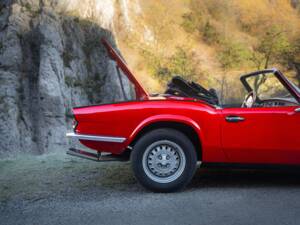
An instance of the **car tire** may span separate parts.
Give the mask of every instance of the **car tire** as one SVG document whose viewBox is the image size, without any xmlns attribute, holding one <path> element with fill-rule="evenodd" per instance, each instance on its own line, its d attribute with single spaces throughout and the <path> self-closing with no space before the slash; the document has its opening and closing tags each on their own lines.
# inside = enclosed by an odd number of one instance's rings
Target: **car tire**
<svg viewBox="0 0 300 225">
<path fill-rule="evenodd" d="M 157 129 L 144 134 L 136 143 L 131 154 L 131 159 L 133 171 L 136 178 L 145 188 L 155 192 L 173 192 L 184 188 L 191 180 L 196 170 L 197 160 L 197 155 L 194 146 L 188 137 L 182 133 L 174 129 L 165 128 L 163 129 Z"/>
</svg>

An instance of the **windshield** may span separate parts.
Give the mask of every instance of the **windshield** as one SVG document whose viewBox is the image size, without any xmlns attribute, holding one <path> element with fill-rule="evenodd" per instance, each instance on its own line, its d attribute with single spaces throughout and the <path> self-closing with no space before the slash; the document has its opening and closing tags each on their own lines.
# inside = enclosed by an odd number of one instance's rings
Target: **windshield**
<svg viewBox="0 0 300 225">
<path fill-rule="evenodd" d="M 263 73 L 255 76 L 251 76 L 246 79 L 248 83 L 252 90 L 254 90 L 260 100 L 264 100 L 276 98 L 293 98 L 291 94 L 286 88 L 273 73 L 269 72 L 270 73 Z"/>
</svg>

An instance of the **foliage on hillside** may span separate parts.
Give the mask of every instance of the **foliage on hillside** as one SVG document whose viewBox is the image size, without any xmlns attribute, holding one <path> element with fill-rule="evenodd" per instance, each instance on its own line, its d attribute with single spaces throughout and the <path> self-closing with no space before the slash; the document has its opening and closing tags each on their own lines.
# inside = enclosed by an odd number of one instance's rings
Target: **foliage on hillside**
<svg viewBox="0 0 300 225">
<path fill-rule="evenodd" d="M 293 49 L 297 42 L 296 38 L 299 33 L 299 19 L 297 13 L 287 1 L 217 1 L 213 0 L 207 1 L 191 0 L 191 11 L 183 16 L 184 19 L 183 26 L 185 30 L 194 34 L 208 44 L 214 45 L 218 52 L 218 58 L 221 64 L 225 69 L 239 67 L 242 65 L 246 65 L 260 69 L 268 68 L 272 64 L 285 63 L 289 61 L 290 57 L 294 55 Z M 284 14 L 280 13 L 284 10 Z"/>
<path fill-rule="evenodd" d="M 138 62 L 134 68 L 144 74 L 150 74 L 154 79 L 158 79 L 163 87 L 173 74 L 180 74 L 189 79 L 200 81 L 205 84 L 214 85 L 221 89 L 223 84 L 231 80 L 230 74 L 240 74 L 244 72 L 272 67 L 278 67 L 300 82 L 300 75 L 292 72 L 300 63 L 300 14 L 298 1 L 282 0 L 228 0 L 224 1 L 214 0 L 175 0 L 171 1 L 144 1 L 142 7 L 146 16 L 139 18 L 138 22 L 153 31 L 154 41 L 143 41 L 137 38 L 137 34 L 129 34 L 126 39 L 127 43 L 131 43 L 138 55 Z M 149 86 L 150 90 L 155 88 Z"/>
</svg>

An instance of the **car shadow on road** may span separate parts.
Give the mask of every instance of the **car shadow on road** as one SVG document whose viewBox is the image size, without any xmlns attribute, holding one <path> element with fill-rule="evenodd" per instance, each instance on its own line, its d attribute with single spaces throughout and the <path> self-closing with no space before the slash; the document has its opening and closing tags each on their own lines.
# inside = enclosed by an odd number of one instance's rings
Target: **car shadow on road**
<svg viewBox="0 0 300 225">
<path fill-rule="evenodd" d="M 300 168 L 288 169 L 243 169 L 221 168 L 199 168 L 196 173 L 189 187 L 190 188 L 199 188 L 203 187 L 208 188 L 216 188 L 220 187 L 225 188 L 239 188 L 243 187 L 247 188 L 251 187 L 255 188 L 264 187 L 300 187 Z"/>
<path fill-rule="evenodd" d="M 288 169 L 244 169 L 222 168 L 198 168 L 191 182 L 185 190 L 208 188 L 253 188 L 268 187 L 272 188 L 279 187 L 300 187 L 300 168 Z M 140 186 L 134 178 L 130 165 L 117 165 L 123 169 L 119 169 L 113 168 L 105 173 L 100 175 L 100 173 L 95 186 L 118 190 L 122 190 L 126 192 L 148 192 Z"/>
</svg>

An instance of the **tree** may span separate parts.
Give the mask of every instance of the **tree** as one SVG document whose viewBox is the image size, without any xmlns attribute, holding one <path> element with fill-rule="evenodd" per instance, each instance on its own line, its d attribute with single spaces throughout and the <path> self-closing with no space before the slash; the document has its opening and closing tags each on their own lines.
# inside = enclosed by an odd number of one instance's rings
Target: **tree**
<svg viewBox="0 0 300 225">
<path fill-rule="evenodd" d="M 299 87 L 300 85 L 300 38 L 297 39 L 293 41 L 295 42 L 292 43 L 293 51 L 289 58 L 288 57 L 288 61 L 290 68 L 292 68 L 296 71 L 295 78 L 297 80 Z"/>
<path fill-rule="evenodd" d="M 160 62 L 156 68 L 156 74 L 159 78 L 160 80 L 167 81 L 173 76 L 175 75 L 179 75 L 191 80 L 191 79 L 196 78 L 197 70 L 195 61 L 192 54 L 186 48 L 177 46 L 175 53 L 172 56 L 167 58 L 164 62 Z"/>
<path fill-rule="evenodd" d="M 223 41 L 221 44 L 222 47 L 218 54 L 218 58 L 223 68 L 226 70 L 242 64 L 248 60 L 250 56 L 250 51 L 243 44 L 238 42 L 234 42 L 227 40 L 228 41 Z"/>
<path fill-rule="evenodd" d="M 257 69 L 264 69 L 268 68 L 271 63 L 284 63 L 291 54 L 292 52 L 292 48 L 291 44 L 288 39 L 285 31 L 281 29 L 276 26 L 272 26 L 262 35 L 261 40 L 258 44 L 258 45 L 254 47 L 254 51 L 251 58 L 252 62 L 256 65 Z"/>
</svg>

